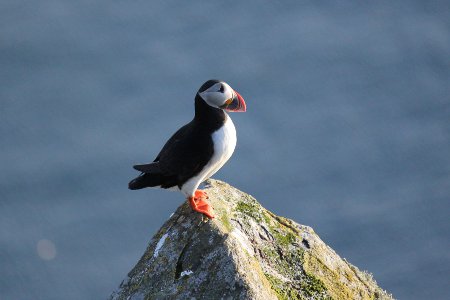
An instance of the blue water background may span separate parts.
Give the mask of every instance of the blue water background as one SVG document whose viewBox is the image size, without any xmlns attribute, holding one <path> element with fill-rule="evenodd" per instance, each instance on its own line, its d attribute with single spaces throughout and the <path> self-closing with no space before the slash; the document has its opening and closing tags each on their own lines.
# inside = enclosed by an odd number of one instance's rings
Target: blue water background
<svg viewBox="0 0 450 300">
<path fill-rule="evenodd" d="M 88 1 L 48 0 L 32 1 L 2 0 L 0 10 L 0 299 L 105 299 L 116 288 L 143 253 L 152 235 L 184 200 L 181 194 L 155 190 L 129 191 L 126 183 L 136 174 L 131 165 L 151 161 L 169 136 L 192 118 L 194 92 L 209 78 L 222 78 L 244 96 L 249 112 L 231 115 L 238 130 L 238 143 L 234 156 L 216 176 L 255 196 L 269 210 L 313 227 L 320 237 L 348 261 L 372 273 L 379 284 L 400 299 L 448 299 L 450 292 L 450 1 L 283 1 Z M 37 246 L 42 239 L 49 240 L 56 250 L 47 261 L 38 255 Z"/>
</svg>

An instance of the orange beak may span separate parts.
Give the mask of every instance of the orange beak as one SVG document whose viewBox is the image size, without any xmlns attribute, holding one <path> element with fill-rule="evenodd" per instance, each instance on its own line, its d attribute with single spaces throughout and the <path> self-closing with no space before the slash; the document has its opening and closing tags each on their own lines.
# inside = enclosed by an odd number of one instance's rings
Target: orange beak
<svg viewBox="0 0 450 300">
<path fill-rule="evenodd" d="M 246 110 L 246 104 L 243 98 L 238 92 L 234 91 L 234 95 L 233 98 L 229 99 L 221 108 L 227 111 L 232 112 L 245 112 Z"/>
</svg>

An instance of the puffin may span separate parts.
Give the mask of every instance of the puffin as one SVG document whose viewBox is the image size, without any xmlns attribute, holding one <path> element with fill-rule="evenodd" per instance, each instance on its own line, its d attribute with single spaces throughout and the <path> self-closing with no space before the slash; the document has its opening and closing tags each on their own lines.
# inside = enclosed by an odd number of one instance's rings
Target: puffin
<svg viewBox="0 0 450 300">
<path fill-rule="evenodd" d="M 132 190 L 137 190 L 149 187 L 180 191 L 186 198 L 193 210 L 204 215 L 210 219 L 215 218 L 212 208 L 207 201 L 208 197 L 206 193 L 198 188 L 201 183 L 212 176 L 227 162 L 234 152 L 237 140 L 235 127 L 227 112 L 246 112 L 246 104 L 242 96 L 225 82 L 220 80 L 212 79 L 205 82 L 199 89 L 195 96 L 195 115 L 191 122 L 183 126 L 170 137 L 152 163 L 133 165 L 134 169 L 142 173 L 130 181 L 128 187 Z"/>
</svg>

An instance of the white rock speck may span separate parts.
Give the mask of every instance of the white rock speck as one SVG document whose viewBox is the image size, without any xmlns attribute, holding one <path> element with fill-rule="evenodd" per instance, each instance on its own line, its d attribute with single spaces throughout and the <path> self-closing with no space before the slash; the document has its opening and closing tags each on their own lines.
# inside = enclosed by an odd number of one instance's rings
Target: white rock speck
<svg viewBox="0 0 450 300">
<path fill-rule="evenodd" d="M 193 272 L 194 271 L 188 270 L 181 272 L 180 277 L 187 276 L 191 275 Z"/>
<path fill-rule="evenodd" d="M 164 244 L 164 243 L 168 236 L 167 232 L 166 234 L 164 234 L 158 242 L 155 249 L 153 256 L 155 259 L 158 255 L 160 250 Z"/>
</svg>

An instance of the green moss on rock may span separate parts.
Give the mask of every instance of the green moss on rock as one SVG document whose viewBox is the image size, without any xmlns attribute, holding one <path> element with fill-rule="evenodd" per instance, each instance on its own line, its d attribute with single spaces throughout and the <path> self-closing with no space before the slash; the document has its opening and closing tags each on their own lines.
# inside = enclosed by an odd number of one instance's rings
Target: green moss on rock
<svg viewBox="0 0 450 300">
<path fill-rule="evenodd" d="M 254 219 L 258 222 L 261 222 L 263 219 L 261 215 L 261 213 L 257 204 L 256 203 L 240 201 L 241 202 L 238 202 L 236 207 L 236 211 L 240 212 Z"/>
<path fill-rule="evenodd" d="M 233 229 L 233 227 L 230 222 L 228 215 L 224 214 L 220 217 L 220 219 L 221 221 L 225 228 L 226 228 L 227 232 L 231 232 Z"/>
<path fill-rule="evenodd" d="M 280 300 L 291 300 L 304 299 L 298 291 L 292 288 L 286 287 L 283 283 L 282 281 L 271 275 L 267 273 L 263 274 L 266 276 L 267 280 L 271 283 L 272 287 L 272 288 L 276 293 L 277 298 Z"/>
<path fill-rule="evenodd" d="M 313 276 L 309 275 L 307 275 L 304 281 L 302 281 L 300 286 L 301 288 L 307 296 L 315 296 L 315 298 L 320 297 L 320 299 L 333 299 L 327 294 L 327 290 L 326 287 L 323 282 Z"/>
</svg>

